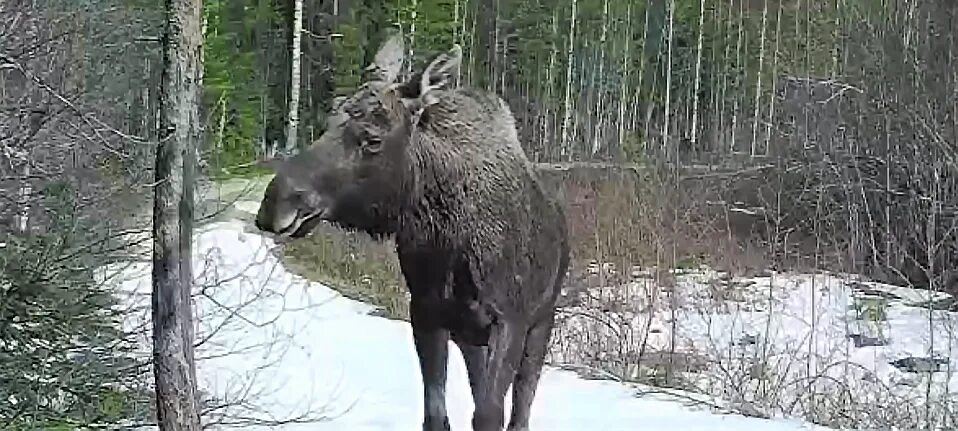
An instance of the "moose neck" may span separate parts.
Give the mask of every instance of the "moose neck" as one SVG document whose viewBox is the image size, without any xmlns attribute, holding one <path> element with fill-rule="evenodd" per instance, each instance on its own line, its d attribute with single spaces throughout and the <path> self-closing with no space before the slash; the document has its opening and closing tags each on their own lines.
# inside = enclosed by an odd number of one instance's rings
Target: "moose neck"
<svg viewBox="0 0 958 431">
<path fill-rule="evenodd" d="M 496 198 L 490 194 L 490 182 L 501 183 L 503 179 L 508 188 L 520 182 L 497 177 L 495 173 L 488 172 L 489 163 L 500 163 L 506 160 L 493 160 L 502 154 L 490 154 L 488 146 L 481 143 L 467 142 L 458 131 L 444 125 L 436 115 L 432 115 L 428 120 L 420 124 L 406 151 L 405 176 L 403 183 L 403 207 L 400 212 L 398 235 L 415 243 L 448 248 L 468 247 L 477 231 L 496 237 L 501 233 L 503 227 L 491 224 L 490 212 L 503 211 L 503 206 L 489 201 Z"/>
</svg>

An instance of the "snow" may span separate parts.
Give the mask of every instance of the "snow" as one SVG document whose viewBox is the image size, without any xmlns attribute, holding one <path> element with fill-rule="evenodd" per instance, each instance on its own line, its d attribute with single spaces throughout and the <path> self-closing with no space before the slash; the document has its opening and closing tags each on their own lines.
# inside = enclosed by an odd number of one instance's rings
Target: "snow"
<svg viewBox="0 0 958 431">
<path fill-rule="evenodd" d="M 817 415 L 824 420 L 850 421 L 867 428 L 888 426 L 889 417 L 899 416 L 898 424 L 906 430 L 920 422 L 927 399 L 925 391 L 929 386 L 934 402 L 952 406 L 958 383 L 952 378 L 955 366 L 951 353 L 958 346 L 957 313 L 933 310 L 921 305 L 949 298 L 947 294 L 865 281 L 849 274 L 817 274 L 771 273 L 752 277 L 734 277 L 705 267 L 652 276 L 653 271 L 634 270 L 629 283 L 587 289 L 580 304 L 565 311 L 558 332 L 557 361 L 589 363 L 589 351 L 602 350 L 612 353 L 625 339 L 630 346 L 648 335 L 644 353 L 674 350 L 700 363 L 702 368 L 682 374 L 683 382 L 715 397 L 715 402 L 735 408 L 752 409 L 768 415 Z M 898 369 L 890 363 L 908 357 L 942 357 L 947 364 L 939 373 L 919 373 Z M 817 412 L 815 408 L 835 401 L 837 391 L 862 410 L 837 419 L 838 407 Z M 854 335 L 885 341 L 884 345 L 855 346 Z M 604 356 L 594 367 L 639 355 L 628 351 L 619 358 Z M 614 274 L 616 269 L 595 264 L 594 273 Z M 622 309 L 608 310 L 607 303 L 628 304 Z M 639 373 L 633 366 L 630 377 Z"/>
<path fill-rule="evenodd" d="M 197 340 L 204 340 L 197 350 L 199 384 L 203 391 L 232 406 L 215 411 L 223 416 L 282 421 L 307 413 L 310 418 L 324 418 L 319 422 L 286 424 L 272 428 L 262 426 L 251 429 L 388 431 L 420 430 L 422 387 L 409 324 L 370 315 L 373 306 L 345 298 L 324 285 L 312 283 L 287 271 L 271 250 L 276 244 L 239 219 L 208 224 L 195 234 L 194 269 L 197 280 L 196 299 Z M 532 430 L 707 430 L 741 429 L 775 431 L 822 429 L 798 421 L 747 417 L 689 405 L 687 398 L 661 394 L 636 395 L 651 388 L 614 382 L 583 379 L 573 372 L 548 367 L 544 372 L 533 409 Z M 130 304 L 141 306 L 139 314 L 125 323 L 129 329 L 149 327 L 150 264 L 135 263 L 105 269 L 102 276 L 119 283 Z M 462 357 L 454 344 L 450 343 L 448 410 L 453 429 L 467 430 L 473 408 Z M 149 356 L 148 329 L 141 343 L 141 354 Z M 255 212 L 255 204 L 244 203 L 239 206 L 247 212 Z"/>
</svg>

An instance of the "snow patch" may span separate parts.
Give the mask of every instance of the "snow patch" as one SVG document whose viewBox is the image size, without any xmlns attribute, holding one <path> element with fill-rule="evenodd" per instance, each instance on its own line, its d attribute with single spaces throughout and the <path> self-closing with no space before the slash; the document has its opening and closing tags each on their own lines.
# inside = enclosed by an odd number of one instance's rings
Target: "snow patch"
<svg viewBox="0 0 958 431">
<path fill-rule="evenodd" d="M 323 418 L 321 422 L 284 424 L 276 427 L 259 426 L 251 429 L 388 431 L 421 430 L 422 386 L 409 324 L 369 315 L 370 305 L 348 299 L 325 286 L 307 281 L 287 271 L 271 250 L 276 245 L 266 237 L 251 232 L 243 222 L 231 221 L 208 224 L 195 235 L 194 257 L 197 340 L 203 342 L 197 350 L 199 383 L 203 391 L 231 406 L 217 411 L 214 418 L 242 417 L 281 422 L 309 411 L 312 419 Z M 640 392 L 649 392 L 649 387 L 583 379 L 571 372 L 548 368 L 544 371 L 533 410 L 532 428 L 536 430 L 708 430 L 741 429 L 775 431 L 827 429 L 794 421 L 762 419 L 714 412 L 682 403 L 682 398 L 663 395 L 635 396 Z M 150 266 L 146 262 L 104 269 L 101 276 L 119 284 L 127 304 L 141 307 L 139 315 L 124 323 L 127 328 L 146 328 L 139 353 L 150 356 L 149 323 Z M 450 419 L 453 429 L 468 429 L 473 406 L 461 353 L 450 343 L 447 396 Z M 511 395 L 506 399 L 508 415 Z M 241 206 L 245 212 L 253 207 Z"/>
<path fill-rule="evenodd" d="M 862 410 L 831 421 L 891 420 L 873 415 L 877 410 L 924 412 L 926 386 L 930 383 L 932 396 L 947 409 L 934 414 L 946 414 L 958 385 L 953 377 L 956 363 L 949 357 L 958 345 L 958 313 L 918 307 L 951 298 L 947 294 L 866 281 L 854 275 L 775 273 L 754 277 L 733 277 L 706 267 L 651 276 L 656 271 L 632 270 L 632 280 L 621 285 L 584 288 L 574 306 L 563 309 L 552 356 L 555 361 L 589 364 L 628 379 L 652 379 L 668 362 L 679 377 L 680 385 L 713 395 L 717 403 L 731 402 L 734 407 L 772 415 L 781 414 L 780 408 L 788 408 L 793 415 L 839 414 L 840 406 L 822 407 L 822 403 L 836 402 L 835 393 L 841 392 Z"/>
</svg>

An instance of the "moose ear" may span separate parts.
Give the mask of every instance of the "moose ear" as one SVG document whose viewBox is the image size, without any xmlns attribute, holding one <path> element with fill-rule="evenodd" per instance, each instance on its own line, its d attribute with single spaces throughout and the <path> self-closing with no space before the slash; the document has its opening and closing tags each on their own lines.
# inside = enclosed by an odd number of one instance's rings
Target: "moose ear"
<svg viewBox="0 0 958 431">
<path fill-rule="evenodd" d="M 456 43 L 452 49 L 435 57 L 418 78 L 419 78 L 418 89 L 418 96 L 421 109 L 438 102 L 438 99 L 434 93 L 434 91 L 445 87 L 458 72 L 462 57 L 462 48 Z"/>
<path fill-rule="evenodd" d="M 405 54 L 404 43 L 402 34 L 398 32 L 388 37 L 374 57 L 373 62 L 364 69 L 368 74 L 369 79 L 381 81 L 387 83 L 393 83 L 397 78 L 401 70 Z"/>
</svg>

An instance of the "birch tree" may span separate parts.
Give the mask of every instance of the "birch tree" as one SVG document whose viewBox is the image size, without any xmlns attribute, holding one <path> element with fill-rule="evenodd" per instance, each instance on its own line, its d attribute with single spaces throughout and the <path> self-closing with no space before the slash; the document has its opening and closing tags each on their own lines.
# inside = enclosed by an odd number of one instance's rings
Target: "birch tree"
<svg viewBox="0 0 958 431">
<path fill-rule="evenodd" d="M 294 0 L 294 9 L 292 27 L 291 63 L 290 88 L 290 95 L 288 111 L 288 124 L 286 148 L 287 154 L 290 154 L 295 150 L 297 142 L 297 135 L 299 123 L 299 110 L 301 71 L 303 6 L 303 0 Z"/>
<path fill-rule="evenodd" d="M 561 133 L 561 153 L 566 161 L 571 161 L 573 156 L 571 137 L 569 131 L 570 122 L 572 118 L 572 90 L 574 55 L 575 38 L 576 16 L 577 0 L 572 0 L 571 5 L 570 20 L 567 53 L 565 95 L 563 100 L 564 110 Z"/>
<path fill-rule="evenodd" d="M 163 39 L 163 67 L 160 97 L 160 128 L 155 163 L 155 191 L 153 217 L 153 287 L 152 300 L 154 369 L 156 388 L 157 419 L 160 430 L 200 430 L 197 405 L 190 292 L 192 283 L 191 254 L 192 193 L 184 188 L 192 186 L 198 133 L 200 96 L 202 81 L 202 0 L 165 0 L 166 27 Z"/>
</svg>

